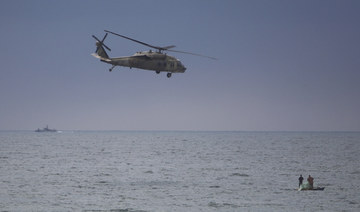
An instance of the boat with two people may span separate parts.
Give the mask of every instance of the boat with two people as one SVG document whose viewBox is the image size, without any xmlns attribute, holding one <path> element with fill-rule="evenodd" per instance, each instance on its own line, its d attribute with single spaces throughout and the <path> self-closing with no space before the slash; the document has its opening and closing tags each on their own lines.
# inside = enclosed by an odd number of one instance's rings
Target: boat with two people
<svg viewBox="0 0 360 212">
<path fill-rule="evenodd" d="M 298 180 L 299 180 L 299 186 L 298 191 L 309 190 L 324 190 L 324 187 L 315 187 L 313 186 L 314 182 L 314 178 L 310 175 L 308 176 L 307 181 L 308 182 L 303 183 L 304 178 L 303 178 L 301 174 Z"/>
</svg>

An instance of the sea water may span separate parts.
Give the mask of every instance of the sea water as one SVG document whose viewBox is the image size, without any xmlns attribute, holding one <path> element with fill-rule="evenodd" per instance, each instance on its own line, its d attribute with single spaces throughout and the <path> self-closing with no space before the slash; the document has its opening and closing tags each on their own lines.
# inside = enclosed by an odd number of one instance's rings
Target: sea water
<svg viewBox="0 0 360 212">
<path fill-rule="evenodd" d="M 352 132 L 122 132 L 91 132 L 66 131 L 59 133 L 11 132 L 0 132 L 0 211 L 176 211 L 360 211 L 360 133 Z M 298 191 L 298 178 L 301 173 L 306 179 L 309 174 L 314 177 L 314 186 L 326 187 L 324 191 Z"/>
</svg>

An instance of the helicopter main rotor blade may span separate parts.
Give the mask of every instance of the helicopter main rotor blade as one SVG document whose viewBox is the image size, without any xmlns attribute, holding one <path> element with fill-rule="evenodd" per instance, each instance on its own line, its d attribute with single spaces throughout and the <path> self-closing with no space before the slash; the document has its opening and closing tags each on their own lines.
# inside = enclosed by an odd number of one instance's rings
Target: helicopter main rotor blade
<svg viewBox="0 0 360 212">
<path fill-rule="evenodd" d="M 108 34 L 106 34 L 101 42 L 96 36 L 92 35 L 92 37 L 100 43 L 100 45 L 104 46 L 104 47 L 110 51 L 112 50 L 103 43 L 103 42 L 105 39 L 107 35 Z"/>
<path fill-rule="evenodd" d="M 160 51 L 164 50 L 168 50 L 168 49 L 176 47 L 174 45 L 163 47 L 154 46 L 150 44 L 140 41 L 136 40 L 126 36 L 106 30 L 104 30 L 105 32 L 113 34 L 118 36 L 132 41 L 147 46 L 151 48 L 158 49 Z"/>
<path fill-rule="evenodd" d="M 208 56 L 195 53 L 188 52 L 175 50 L 167 50 L 167 51 L 179 53 L 193 55 L 207 58 L 215 60 L 217 60 L 217 58 L 212 57 Z"/>
<path fill-rule="evenodd" d="M 169 45 L 171 46 L 161 47 L 163 50 L 168 50 L 177 46 L 173 45 Z"/>
<path fill-rule="evenodd" d="M 147 46 L 151 48 L 157 49 L 161 52 L 162 51 L 167 51 L 180 53 L 193 55 L 197 56 L 204 57 L 215 60 L 217 60 L 217 58 L 212 57 L 199 54 L 189 52 L 174 50 L 170 50 L 170 49 L 175 47 L 175 45 L 173 45 L 162 47 L 155 46 L 139 41 L 126 36 L 122 35 L 106 30 L 104 30 L 105 32 L 113 34 L 118 36 L 132 41 Z"/>
</svg>

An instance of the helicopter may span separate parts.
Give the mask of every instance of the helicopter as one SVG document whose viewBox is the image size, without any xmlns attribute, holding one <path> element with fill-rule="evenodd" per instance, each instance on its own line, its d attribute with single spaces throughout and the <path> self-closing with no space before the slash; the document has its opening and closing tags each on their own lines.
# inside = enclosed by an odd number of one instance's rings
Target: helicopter
<svg viewBox="0 0 360 212">
<path fill-rule="evenodd" d="M 106 30 L 104 30 L 106 33 L 102 40 L 93 35 L 92 36 L 96 41 L 96 51 L 91 55 L 97 58 L 101 61 L 112 65 L 113 66 L 109 69 L 110 73 L 116 66 L 120 66 L 132 68 L 136 68 L 146 70 L 155 71 L 158 75 L 161 72 L 167 72 L 167 76 L 169 79 L 172 75 L 172 73 L 185 73 L 186 67 L 182 64 L 180 60 L 172 56 L 166 54 L 164 51 L 181 53 L 204 57 L 211 59 L 216 60 L 216 58 L 198 54 L 194 53 L 175 50 L 171 50 L 176 46 L 173 45 L 162 47 L 151 45 L 144 42 L 139 41 L 129 37 L 122 35 Z M 107 53 L 105 49 L 112 51 L 109 47 L 104 44 L 104 42 L 109 33 L 123 38 L 143 45 L 151 48 L 157 50 L 155 51 L 151 50 L 138 52 L 131 56 L 123 57 L 118 57 L 110 58 Z"/>
</svg>

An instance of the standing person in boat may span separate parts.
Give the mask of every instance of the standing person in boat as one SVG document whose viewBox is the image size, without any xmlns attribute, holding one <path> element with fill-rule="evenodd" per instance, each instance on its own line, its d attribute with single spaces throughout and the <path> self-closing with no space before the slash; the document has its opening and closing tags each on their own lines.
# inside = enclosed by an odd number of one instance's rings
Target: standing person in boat
<svg viewBox="0 0 360 212">
<path fill-rule="evenodd" d="M 302 185 L 304 177 L 303 179 L 302 175 L 300 175 L 299 179 L 298 177 L 299 183 L 299 187 Z"/>
<path fill-rule="evenodd" d="M 313 189 L 313 182 L 314 178 L 313 177 L 312 178 L 310 174 L 308 178 L 307 179 L 307 180 L 309 184 L 311 189 Z"/>
</svg>

